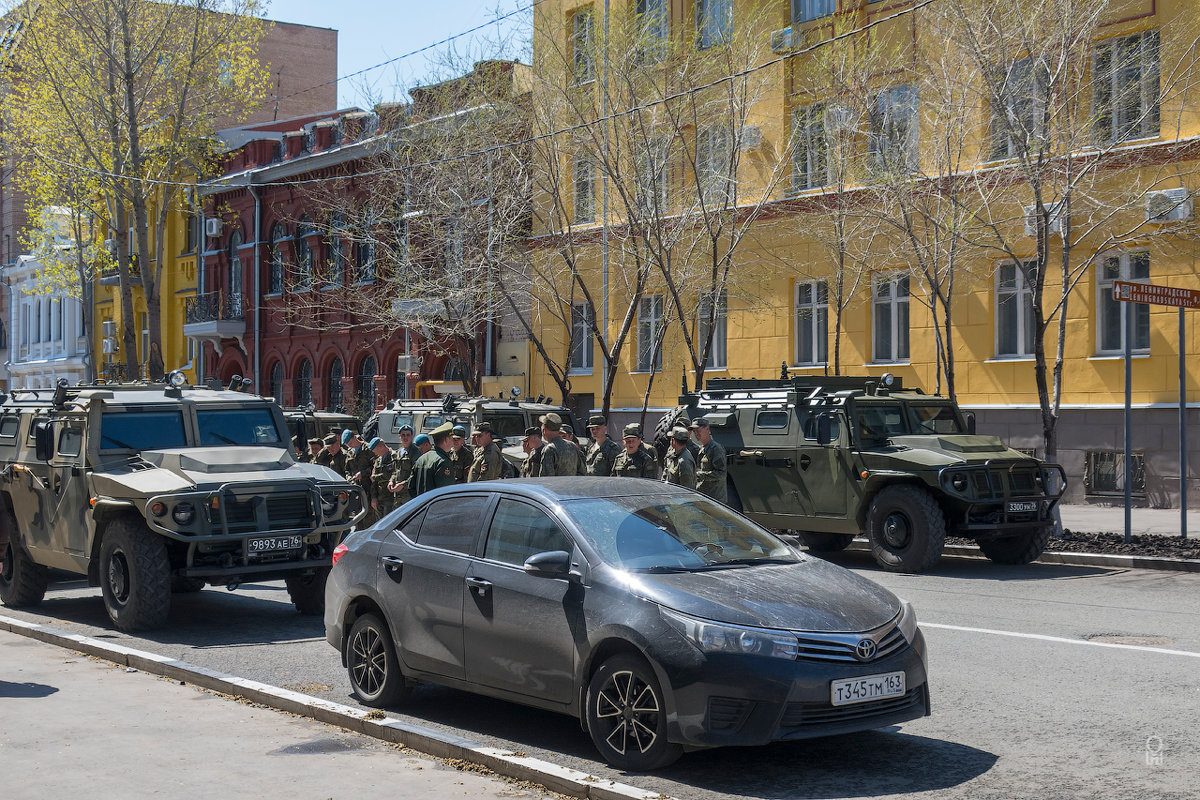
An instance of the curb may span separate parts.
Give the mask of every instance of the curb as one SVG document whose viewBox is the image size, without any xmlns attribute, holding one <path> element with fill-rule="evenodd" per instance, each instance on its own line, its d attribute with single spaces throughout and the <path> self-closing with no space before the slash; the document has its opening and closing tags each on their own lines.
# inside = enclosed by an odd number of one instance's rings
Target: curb
<svg viewBox="0 0 1200 800">
<path fill-rule="evenodd" d="M 0 615 L 0 629 L 79 652 L 144 672 L 177 680 L 234 697 L 244 698 L 269 708 L 305 717 L 388 742 L 402 745 L 434 757 L 460 760 L 483 766 L 503 776 L 540 785 L 548 790 L 571 796 L 596 800 L 673 800 L 657 791 L 645 790 L 468 739 L 392 718 L 371 719 L 372 712 L 201 667 L 179 660 Z"/>
<path fill-rule="evenodd" d="M 1034 563 L 1076 566 L 1087 566 L 1112 568 L 1160 570 L 1190 572 L 1200 572 L 1200 560 L 1145 556 L 1133 556 L 1051 551 L 1045 551 Z M 986 556 L 982 555 L 978 546 L 968 545 L 946 545 L 943 549 L 943 556 L 961 557 L 987 560 Z M 871 550 L 869 542 L 863 538 L 856 538 L 846 551 L 870 554 Z"/>
</svg>

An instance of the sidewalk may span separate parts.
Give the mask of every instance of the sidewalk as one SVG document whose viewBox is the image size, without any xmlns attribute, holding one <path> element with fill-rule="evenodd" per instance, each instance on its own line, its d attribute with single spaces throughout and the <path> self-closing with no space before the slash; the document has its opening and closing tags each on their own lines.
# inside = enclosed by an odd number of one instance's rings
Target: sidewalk
<svg viewBox="0 0 1200 800">
<path fill-rule="evenodd" d="M 383 794 L 396 799 L 548 797 L 544 792 L 447 766 L 437 760 L 325 724 L 242 703 L 144 673 L 133 671 L 5 631 L 0 631 L 0 763 L 3 767 L 5 798 L 90 797 L 145 797 L 359 798 Z"/>
<path fill-rule="evenodd" d="M 1063 527 L 1071 531 L 1094 533 L 1124 533 L 1124 507 L 1119 503 L 1113 506 L 1081 505 L 1060 505 Z M 1168 536 L 1179 536 L 1181 531 L 1181 509 L 1155 509 L 1134 507 L 1131 512 L 1131 529 L 1134 534 L 1150 534 Z M 1200 538 L 1200 510 L 1189 510 L 1187 517 L 1188 539 Z"/>
</svg>

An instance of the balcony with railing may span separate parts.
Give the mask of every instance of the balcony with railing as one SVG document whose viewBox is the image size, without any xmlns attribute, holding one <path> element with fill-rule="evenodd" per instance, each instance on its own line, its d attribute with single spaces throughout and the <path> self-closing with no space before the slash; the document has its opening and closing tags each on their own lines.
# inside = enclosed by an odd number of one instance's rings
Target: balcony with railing
<svg viewBox="0 0 1200 800">
<path fill-rule="evenodd" d="M 223 340 L 235 339 L 240 344 L 246 332 L 246 325 L 244 315 L 244 295 L 220 290 L 187 298 L 185 308 L 184 333 L 187 337 L 203 341 L 212 341 L 219 355 L 223 348 Z"/>
</svg>

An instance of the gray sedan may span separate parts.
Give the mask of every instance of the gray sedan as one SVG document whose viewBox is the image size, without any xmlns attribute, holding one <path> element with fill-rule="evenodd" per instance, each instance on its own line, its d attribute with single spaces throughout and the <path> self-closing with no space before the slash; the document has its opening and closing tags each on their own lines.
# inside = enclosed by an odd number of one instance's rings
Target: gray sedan
<svg viewBox="0 0 1200 800">
<path fill-rule="evenodd" d="M 925 645 L 912 608 L 878 585 L 822 560 L 808 557 L 760 526 L 696 492 L 657 482 L 631 479 L 551 478 L 476 483 L 440 489 L 410 501 L 371 528 L 351 535 L 338 549 L 326 590 L 326 639 L 340 652 L 356 696 L 370 707 L 402 704 L 414 683 L 431 682 L 577 716 L 605 760 L 621 769 L 643 771 L 669 765 L 685 749 L 807 738 L 883 727 L 929 714 Z"/>
</svg>

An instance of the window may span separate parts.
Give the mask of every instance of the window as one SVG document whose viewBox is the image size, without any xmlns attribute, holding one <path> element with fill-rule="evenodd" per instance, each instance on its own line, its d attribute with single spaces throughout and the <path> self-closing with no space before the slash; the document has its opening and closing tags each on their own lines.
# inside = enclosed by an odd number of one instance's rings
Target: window
<svg viewBox="0 0 1200 800">
<path fill-rule="evenodd" d="M 873 359 L 876 363 L 908 361 L 909 353 L 909 276 L 882 275 L 875 277 L 873 284 L 873 324 L 874 342 Z"/>
<path fill-rule="evenodd" d="M 199 443 L 204 446 L 270 444 L 276 444 L 284 441 L 275 423 L 274 417 L 269 407 L 264 406 L 255 408 L 214 409 L 201 407 L 196 412 Z"/>
<path fill-rule="evenodd" d="M 712 341 L 705 369 L 725 369 L 727 365 L 727 293 L 722 290 L 715 294 L 717 299 L 715 313 L 713 306 L 713 294 L 702 295 L 698 304 L 697 348 L 701 353 L 709 338 L 710 323 L 712 332 Z"/>
<path fill-rule="evenodd" d="M 755 418 L 755 432 L 766 431 L 782 432 L 788 429 L 792 413 L 784 410 L 771 410 L 769 411 L 758 411 Z"/>
<path fill-rule="evenodd" d="M 662 369 L 662 357 L 661 338 L 665 332 L 664 307 L 664 299 L 662 295 L 650 295 L 640 298 L 638 306 L 637 371 L 656 371 Z"/>
<path fill-rule="evenodd" d="M 297 226 L 295 242 L 296 268 L 296 288 L 301 291 L 310 289 L 312 285 L 313 259 L 312 249 L 308 237 L 312 232 L 311 221 L 306 217 L 301 219 Z"/>
<path fill-rule="evenodd" d="M 343 394 L 342 379 L 344 376 L 344 366 L 340 358 L 335 358 L 330 366 L 328 380 L 328 392 L 329 402 L 327 410 L 336 411 L 342 411 L 343 407 Z"/>
<path fill-rule="evenodd" d="M 574 303 L 571 309 L 571 343 L 570 368 L 572 372 L 583 372 L 590 373 L 594 367 L 593 310 L 587 303 Z"/>
<path fill-rule="evenodd" d="M 729 43 L 732 34 L 733 14 L 733 0 L 696 0 L 697 40 L 697 46 L 702 49 Z"/>
<path fill-rule="evenodd" d="M 64 340 L 64 324 L 63 301 L 57 298 L 52 301 L 51 314 L 52 312 L 52 328 L 53 336 L 51 340 L 61 342 Z"/>
<path fill-rule="evenodd" d="M 335 213 L 330 216 L 329 225 L 329 235 L 326 248 L 326 286 L 340 286 L 344 278 L 346 256 L 344 240 L 343 240 L 345 225 L 344 217 L 340 213 Z"/>
<path fill-rule="evenodd" d="M 376 279 L 375 248 L 374 236 L 375 226 L 374 213 L 368 208 L 364 208 L 362 212 L 362 230 L 355 246 L 356 266 L 356 272 L 355 279 L 357 283 L 367 283 L 372 282 Z"/>
<path fill-rule="evenodd" d="M 799 365 L 813 365 L 824 364 L 827 360 L 828 325 L 827 282 L 822 281 L 801 281 L 796 283 L 795 292 L 796 326 L 796 342 L 795 363 Z"/>
<path fill-rule="evenodd" d="M 541 510 L 525 503 L 503 498 L 498 503 L 490 528 L 484 552 L 484 558 L 516 566 L 522 566 L 526 559 L 535 554 L 551 551 L 573 552 L 573 543 L 554 521 Z"/>
<path fill-rule="evenodd" d="M 1119 281 L 1148 282 L 1150 262 L 1149 254 L 1146 250 L 1105 256 L 1097 266 L 1097 282 L 1098 336 L 1097 353 L 1114 355 L 1124 352 L 1126 329 L 1125 302 L 1113 300 L 1113 281 Z M 1145 352 L 1150 348 L 1149 305 L 1144 303 L 1130 303 L 1133 317 L 1133 338 L 1131 344 L 1133 350 Z"/>
<path fill-rule="evenodd" d="M 996 84 L 991 104 L 990 142 L 992 158 L 999 159 L 1014 157 L 1030 151 L 1038 152 L 1046 148 L 1038 142 L 1044 139 L 1049 127 L 1047 98 L 1050 78 L 1049 71 L 1044 64 L 1035 64 L 1029 57 L 1011 62 L 1004 70 L 998 70 L 995 76 Z"/>
<path fill-rule="evenodd" d="M 657 63 L 666 57 L 669 28 L 669 0 L 636 0 L 635 8 L 637 32 L 639 40 L 638 57 L 641 63 Z"/>
<path fill-rule="evenodd" d="M 1125 468 L 1123 451 L 1101 450 L 1088 450 L 1085 454 L 1085 473 L 1084 477 L 1085 493 L 1089 495 L 1123 495 L 1125 487 Z M 1144 496 L 1146 492 L 1145 477 L 1145 453 L 1130 453 L 1131 478 L 1131 495 Z"/>
<path fill-rule="evenodd" d="M 592 162 L 586 155 L 576 154 L 573 173 L 574 209 L 574 222 L 579 223 L 589 223 L 594 221 L 595 213 L 594 168 Z"/>
<path fill-rule="evenodd" d="M 998 357 L 1025 357 L 1033 354 L 1035 337 L 1033 310 L 1033 284 L 1036 280 L 1036 264 L 1031 260 L 1018 265 L 1013 263 L 999 264 L 996 274 L 996 353 Z"/>
<path fill-rule="evenodd" d="M 284 259 L 281 243 L 286 237 L 286 230 L 283 224 L 278 222 L 272 227 L 269 246 L 270 247 L 268 292 L 272 294 L 281 294 L 283 289 Z"/>
<path fill-rule="evenodd" d="M 40 343 L 41 339 L 41 326 L 42 304 L 40 299 L 35 302 L 33 320 L 33 330 L 34 334 L 33 343 Z"/>
<path fill-rule="evenodd" d="M 151 450 L 187 446 L 182 412 L 178 410 L 168 411 L 138 411 L 122 410 L 103 413 L 101 420 L 100 439 L 100 449 Z"/>
<path fill-rule="evenodd" d="M 826 185 L 829 181 L 828 168 L 828 144 L 825 127 L 825 103 L 814 103 L 794 108 L 793 113 L 793 191 L 799 191 Z"/>
<path fill-rule="evenodd" d="M 470 553 L 487 503 L 487 497 L 483 496 L 453 497 L 431 503 L 416 535 L 416 542 L 421 545 L 466 554 Z"/>
<path fill-rule="evenodd" d="M 869 150 L 872 166 L 875 170 L 902 172 L 913 172 L 917 166 L 917 89 L 913 86 L 901 86 L 882 91 L 873 97 L 869 114 Z"/>
<path fill-rule="evenodd" d="M 794 22 L 806 22 L 834 14 L 836 0 L 792 0 L 792 18 Z"/>
<path fill-rule="evenodd" d="M 736 166 L 732 158 L 732 135 L 728 128 L 717 126 L 702 129 L 697 133 L 696 154 L 697 185 L 700 191 L 702 204 L 709 207 L 725 205 L 733 199 L 736 180 Z"/>
<path fill-rule="evenodd" d="M 307 359 L 303 359 L 300 363 L 297 369 L 295 380 L 295 401 L 297 406 L 303 407 L 312 402 L 312 363 Z"/>
<path fill-rule="evenodd" d="M 578 85 L 595 79 L 594 29 L 594 14 L 591 6 L 587 6 L 576 11 L 572 18 L 572 38 L 571 42 L 575 81 Z"/>
<path fill-rule="evenodd" d="M 668 171 L 669 147 L 669 140 L 665 138 L 656 138 L 648 141 L 645 150 L 636 155 L 635 196 L 638 212 L 651 217 L 664 212 L 668 209 L 668 195 L 669 175 Z"/>
<path fill-rule="evenodd" d="M 60 456 L 71 457 L 79 456 L 82 450 L 83 432 L 81 428 L 73 425 L 69 425 L 62 428 L 59 435 L 57 451 Z"/>
<path fill-rule="evenodd" d="M 1158 136 L 1160 104 L 1159 53 L 1159 32 L 1152 30 L 1129 36 L 1116 38 L 1097 43 L 1093 54 L 1092 73 L 1092 111 L 1096 140 L 1107 142 Z"/>
<path fill-rule="evenodd" d="M 227 288 L 231 313 L 233 318 L 238 318 L 242 317 L 243 275 L 243 267 L 240 254 L 243 238 L 241 231 L 236 230 L 230 235 L 229 248 L 229 266 Z"/>
<path fill-rule="evenodd" d="M 281 361 L 275 361 L 272 366 L 269 373 L 269 395 L 282 403 L 283 373 L 283 367 Z"/>
<path fill-rule="evenodd" d="M 465 225 L 462 216 L 454 216 L 447 220 L 444 259 L 444 268 L 448 284 L 453 288 L 460 288 L 464 285 L 465 273 Z"/>
<path fill-rule="evenodd" d="M 361 360 L 356 378 L 356 402 L 359 410 L 363 411 L 365 415 L 373 413 L 376 407 L 376 397 L 375 376 L 377 371 L 375 357 L 368 355 Z"/>
</svg>

